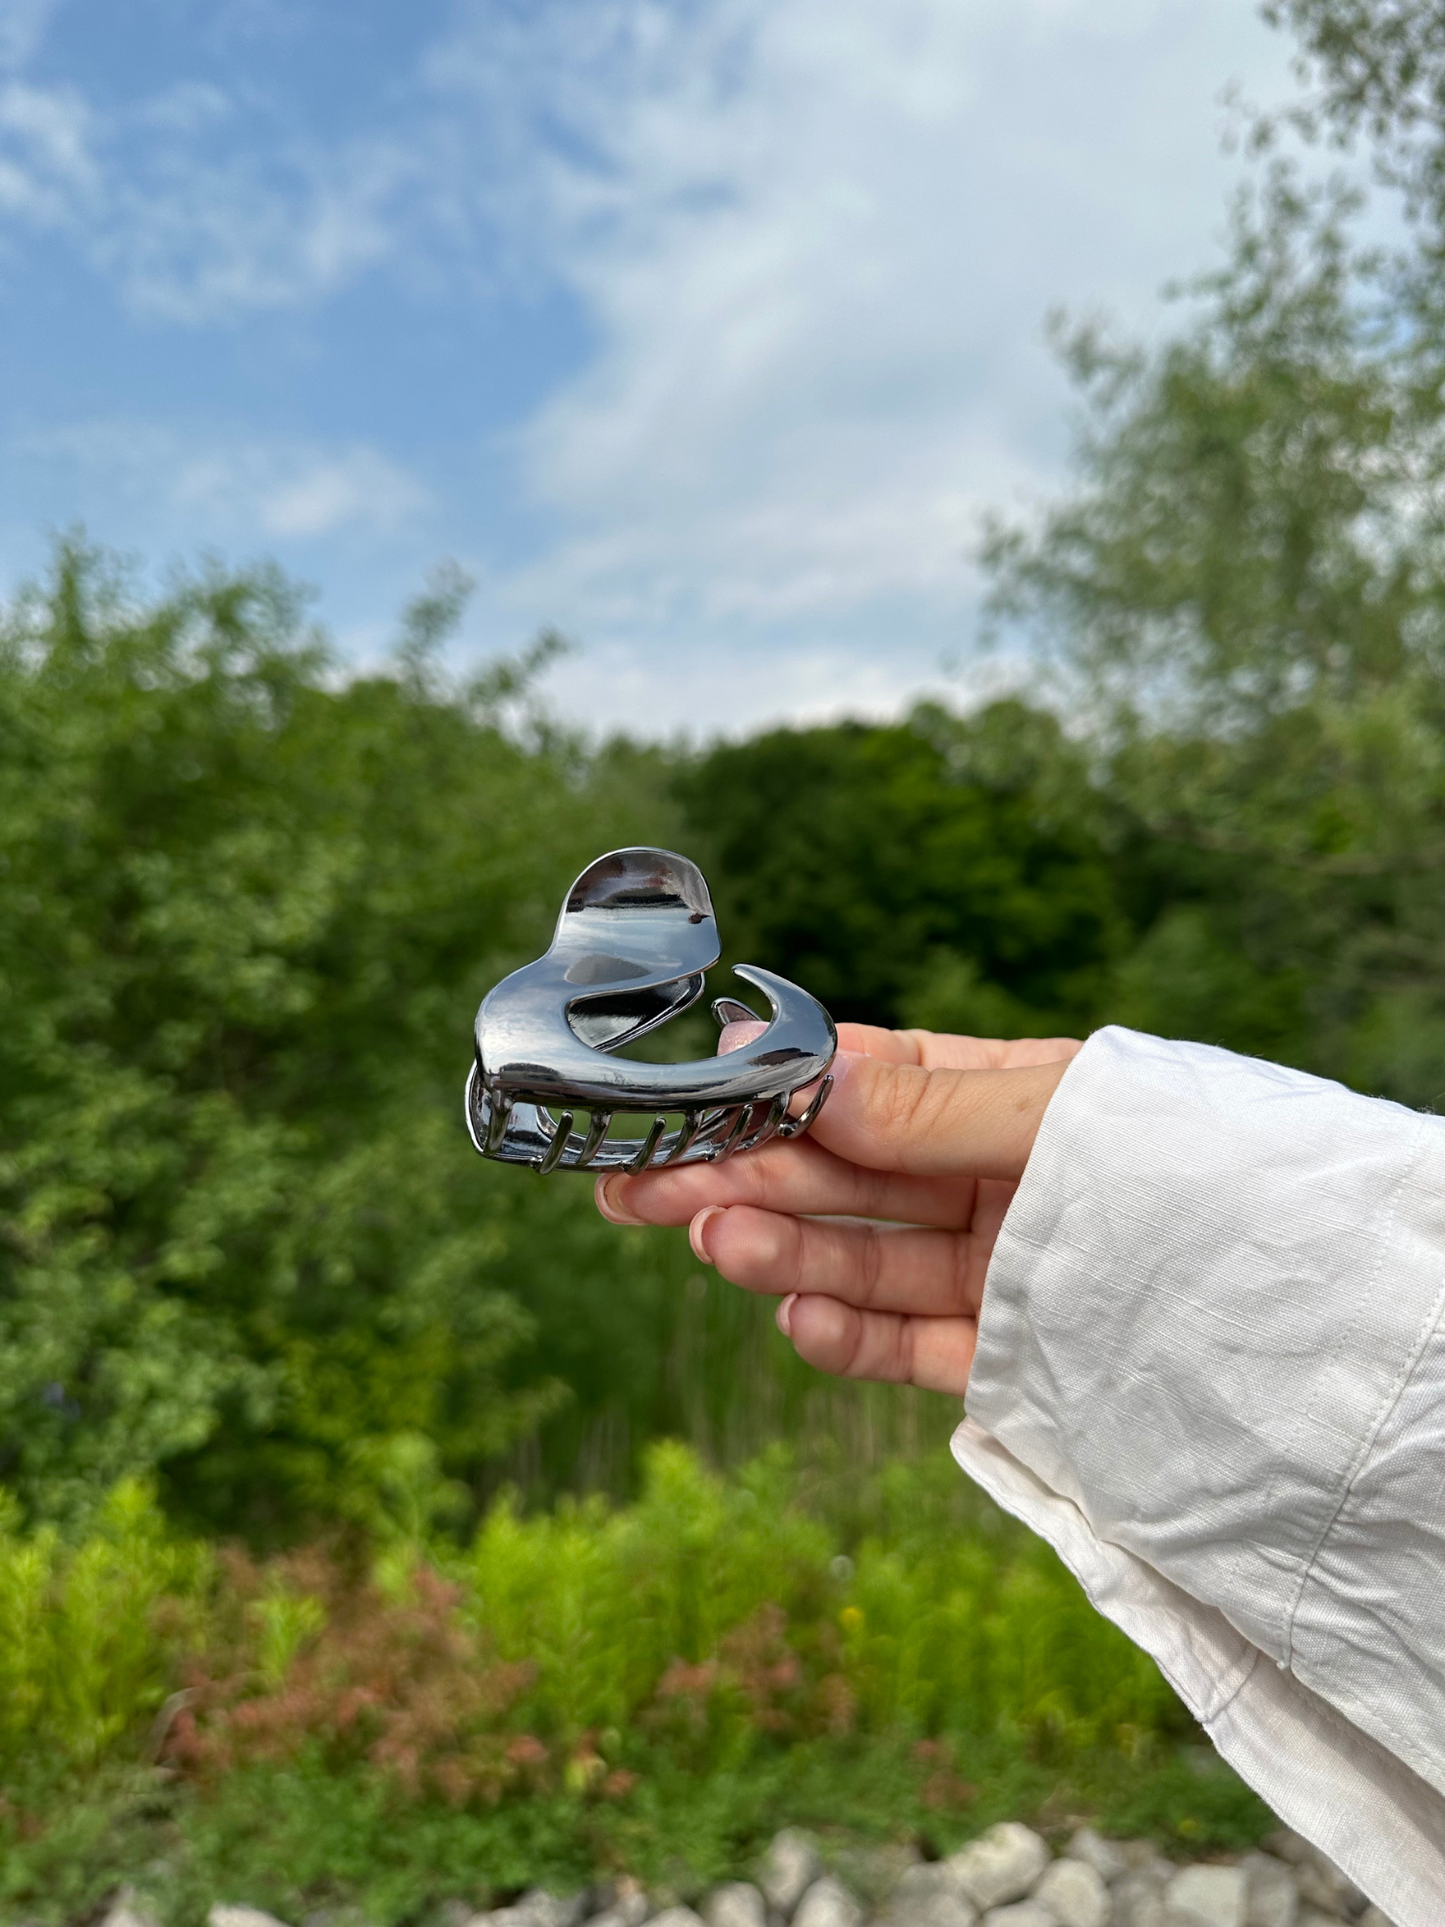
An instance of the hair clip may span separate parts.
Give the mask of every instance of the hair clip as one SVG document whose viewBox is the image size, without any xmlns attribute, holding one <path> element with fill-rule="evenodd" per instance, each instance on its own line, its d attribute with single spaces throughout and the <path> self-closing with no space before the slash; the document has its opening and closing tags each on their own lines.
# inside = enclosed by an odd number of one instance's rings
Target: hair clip
<svg viewBox="0 0 1445 1927">
<path fill-rule="evenodd" d="M 473 1144 L 481 1155 L 548 1173 L 555 1170 L 628 1171 L 720 1159 L 807 1131 L 827 1098 L 837 1040 L 832 1018 L 812 995 L 762 967 L 737 965 L 734 974 L 766 995 L 772 1014 L 763 1032 L 734 1053 L 683 1063 L 642 1062 L 608 1055 L 691 1007 L 703 993 L 706 973 L 721 952 L 707 883 L 695 863 L 665 850 L 639 846 L 602 855 L 584 870 L 568 892 L 549 951 L 496 984 L 478 1009 L 475 1026 L 476 1057 L 465 1087 L 465 1117 Z M 736 998 L 718 997 L 711 1008 L 719 1023 L 759 1020 Z M 611 1136 L 614 1120 L 628 1115 L 647 1119 L 640 1135 Z M 790 1099 L 816 1083 L 817 1092 L 800 1116 L 789 1115 Z M 682 1121 L 669 1130 L 669 1113 Z"/>
</svg>

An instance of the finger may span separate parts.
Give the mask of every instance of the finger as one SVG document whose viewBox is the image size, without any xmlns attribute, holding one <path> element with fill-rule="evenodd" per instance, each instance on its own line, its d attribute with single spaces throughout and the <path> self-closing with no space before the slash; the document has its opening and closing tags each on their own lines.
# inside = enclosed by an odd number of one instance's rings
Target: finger
<svg viewBox="0 0 1445 1927">
<path fill-rule="evenodd" d="M 937 1316 L 978 1312 L 992 1242 L 970 1232 L 794 1217 L 738 1205 L 726 1210 L 714 1207 L 700 1214 L 689 1231 L 695 1253 L 732 1283 L 759 1294 L 782 1297 L 792 1293 L 820 1293 L 857 1307 Z"/>
<path fill-rule="evenodd" d="M 1046 1106 L 1067 1067 L 1065 1060 L 1014 1069 L 930 1069 L 841 1051 L 834 1061 L 835 1089 L 811 1129 L 814 1140 L 841 1158 L 866 1167 L 929 1176 L 1014 1178 L 1021 1176 Z"/>
<path fill-rule="evenodd" d="M 860 1053 L 886 1061 L 920 1065 L 926 1068 L 983 1069 L 1013 1068 L 1068 1060 L 1082 1048 L 1080 1040 L 1060 1037 L 1044 1039 L 990 1039 L 950 1035 L 918 1029 L 898 1030 L 845 1022 L 837 1027 L 840 1051 Z M 767 1027 L 761 1020 L 728 1024 L 720 1034 L 717 1054 L 728 1054 L 762 1034 Z"/>
<path fill-rule="evenodd" d="M 916 1317 L 855 1308 L 824 1295 L 802 1295 L 788 1305 L 785 1330 L 799 1356 L 819 1370 L 844 1377 L 902 1383 L 963 1397 L 976 1345 L 977 1325 L 973 1317 Z"/>
<path fill-rule="evenodd" d="M 844 1215 L 958 1229 L 971 1223 L 978 1181 L 952 1176 L 922 1176 L 873 1170 L 847 1162 L 806 1137 L 792 1142 L 774 1141 L 756 1151 L 715 1164 L 704 1162 L 636 1174 L 610 1173 L 596 1181 L 597 1206 L 604 1216 L 617 1223 L 672 1225 L 688 1224 L 706 1206 L 754 1205 L 773 1212 L 809 1215 Z"/>
</svg>

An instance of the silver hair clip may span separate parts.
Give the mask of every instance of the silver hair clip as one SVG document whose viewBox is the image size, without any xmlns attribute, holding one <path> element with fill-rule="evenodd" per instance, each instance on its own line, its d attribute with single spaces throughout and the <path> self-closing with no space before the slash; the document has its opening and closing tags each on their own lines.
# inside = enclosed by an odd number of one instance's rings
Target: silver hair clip
<svg viewBox="0 0 1445 1927">
<path fill-rule="evenodd" d="M 838 1044 L 832 1019 L 812 995 L 762 967 L 738 965 L 733 973 L 765 994 L 773 1014 L 762 1034 L 728 1055 L 680 1063 L 643 1062 L 607 1056 L 691 1007 L 703 993 L 706 970 L 718 961 L 720 945 L 708 888 L 696 864 L 666 850 L 642 847 L 605 854 L 586 867 L 567 894 L 550 950 L 496 984 L 481 1004 L 475 1023 L 476 1059 L 466 1084 L 465 1117 L 474 1146 L 482 1155 L 538 1170 L 641 1171 L 646 1168 L 722 1159 L 779 1137 L 799 1137 L 817 1117 L 833 1083 L 827 1072 Z M 720 996 L 711 1007 L 720 1025 L 758 1019 L 745 1004 Z M 645 1116 L 643 1135 L 609 1136 L 614 1117 Z M 788 1115 L 791 1097 L 815 1083 L 818 1091 L 800 1116 Z M 667 1129 L 668 1113 L 680 1114 L 681 1126 Z M 589 1115 L 577 1131 L 579 1110 Z"/>
</svg>

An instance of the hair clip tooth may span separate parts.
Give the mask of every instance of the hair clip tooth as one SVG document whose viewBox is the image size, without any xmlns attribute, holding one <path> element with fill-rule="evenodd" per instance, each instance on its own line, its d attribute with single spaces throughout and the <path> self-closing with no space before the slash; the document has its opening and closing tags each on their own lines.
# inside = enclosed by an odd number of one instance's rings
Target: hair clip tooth
<svg viewBox="0 0 1445 1927">
<path fill-rule="evenodd" d="M 534 1166 L 539 1175 L 547 1175 L 559 1165 L 567 1149 L 575 1115 L 570 1111 L 563 1111 L 558 1118 L 550 1146 Z"/>
<path fill-rule="evenodd" d="M 806 1132 L 820 1113 L 834 1084 L 834 1078 L 830 1073 L 822 1081 L 817 1092 L 804 1111 L 796 1119 L 789 1119 L 779 1126 L 777 1135 L 786 1139 L 792 1139 Z"/>
<path fill-rule="evenodd" d="M 711 1161 L 720 1161 L 731 1155 L 746 1132 L 754 1107 L 749 1104 L 742 1104 L 732 1113 L 726 1134 L 716 1139 L 706 1154 Z"/>
<path fill-rule="evenodd" d="M 711 1005 L 712 1012 L 720 1028 L 725 1028 L 734 1023 L 744 1022 L 755 1023 L 759 1021 L 754 1011 L 739 1000 L 728 996 L 718 996 Z"/>
<path fill-rule="evenodd" d="M 738 1148 L 749 1151 L 759 1148 L 778 1134 L 779 1125 L 786 1117 L 788 1098 L 786 1094 L 781 1094 L 772 1100 L 762 1126 Z"/>
<path fill-rule="evenodd" d="M 512 1101 L 497 1090 L 487 1094 L 489 1113 L 486 1135 L 486 1151 L 488 1155 L 495 1155 L 502 1145 L 511 1117 L 513 1106 Z"/>
<path fill-rule="evenodd" d="M 702 1110 L 689 1110 L 684 1112 L 682 1126 L 675 1142 L 669 1149 L 666 1157 L 658 1160 L 659 1164 L 671 1164 L 682 1160 L 696 1139 L 702 1124 L 703 1114 Z"/>
<path fill-rule="evenodd" d="M 629 1173 L 638 1174 L 647 1169 L 654 1151 L 666 1128 L 666 1118 L 664 1114 L 658 1114 L 644 1139 L 639 1146 L 636 1154 L 626 1167 Z"/>
<path fill-rule="evenodd" d="M 603 1111 L 595 1111 L 592 1116 L 588 1132 L 574 1168 L 585 1168 L 591 1165 L 606 1138 L 611 1123 L 612 1113 Z"/>
</svg>

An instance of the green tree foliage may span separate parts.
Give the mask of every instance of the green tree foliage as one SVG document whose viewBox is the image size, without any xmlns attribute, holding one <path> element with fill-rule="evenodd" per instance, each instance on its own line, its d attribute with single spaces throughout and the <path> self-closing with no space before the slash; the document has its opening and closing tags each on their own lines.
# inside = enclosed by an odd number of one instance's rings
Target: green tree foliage
<svg viewBox="0 0 1445 1927">
<path fill-rule="evenodd" d="M 534 1189 L 475 1160 L 458 1125 L 471 1010 L 490 981 L 544 947 L 564 885 L 601 844 L 633 840 L 648 825 L 635 769 L 587 765 L 565 742 L 502 727 L 527 670 L 511 664 L 466 689 L 446 689 L 429 664 L 457 587 L 446 583 L 413 610 L 395 672 L 342 681 L 303 626 L 295 595 L 273 575 L 205 575 L 146 605 L 97 556 L 65 548 L 48 587 L 22 596 L 0 629 L 0 1479 L 46 1517 L 74 1517 L 121 1475 L 162 1466 L 173 1505 L 231 1528 L 290 1531 L 306 1516 L 365 1516 L 379 1490 L 414 1477 L 418 1440 L 436 1455 L 435 1479 L 475 1482 L 482 1466 L 564 1398 L 555 1370 L 536 1355 L 529 1299 L 571 1302 L 584 1342 L 627 1320 L 631 1279 L 579 1191 Z"/>
<path fill-rule="evenodd" d="M 1094 1006 L 1121 927 L 1105 844 L 1106 807 L 1090 786 L 1085 758 L 1068 743 L 1055 717 L 1011 699 L 963 720 L 934 705 L 919 708 L 905 723 L 776 730 L 744 742 L 716 746 L 677 779 L 693 842 L 708 854 L 732 955 L 767 961 L 812 989 L 841 1018 L 883 1024 L 906 1020 L 971 1031 L 1078 1024 Z"/>
<path fill-rule="evenodd" d="M 1227 265 L 1196 288 L 1200 318 L 1156 351 L 1119 348 L 1087 328 L 1064 344 L 1087 405 L 1078 490 L 1031 529 L 995 529 L 989 547 L 1000 614 L 1028 621 L 1066 670 L 1065 683 L 1095 742 L 1099 779 L 1137 822 L 1142 945 L 1124 964 L 1107 1008 L 1139 1024 L 1276 1054 L 1419 1104 L 1445 1093 L 1445 519 L 1445 403 L 1432 343 L 1389 264 L 1351 240 L 1357 200 L 1340 186 L 1304 191 L 1288 167 L 1272 166 L 1238 212 Z"/>
</svg>

